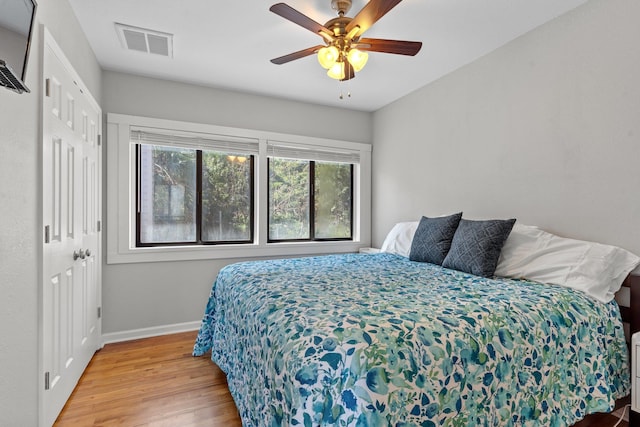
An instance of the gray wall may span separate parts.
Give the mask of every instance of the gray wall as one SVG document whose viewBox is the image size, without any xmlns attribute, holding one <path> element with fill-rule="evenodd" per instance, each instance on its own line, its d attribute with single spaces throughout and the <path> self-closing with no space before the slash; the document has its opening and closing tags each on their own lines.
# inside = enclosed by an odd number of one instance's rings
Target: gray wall
<svg viewBox="0 0 640 427">
<path fill-rule="evenodd" d="M 372 139 L 372 114 L 351 111 L 172 82 L 107 71 L 103 73 L 104 112 L 159 118 L 316 137 L 370 143 Z M 201 319 L 212 284 L 220 268 L 238 259 L 105 265 L 103 269 L 103 333 L 107 334 L 152 327 L 197 321 Z"/>
<path fill-rule="evenodd" d="M 372 241 L 379 246 L 394 222 L 463 210 L 467 218 L 517 218 L 525 224 L 534 224 L 561 235 L 619 245 L 640 255 L 640 47 L 639 2 L 635 0 L 592 0 L 584 5 L 529 33 L 478 60 L 374 113 L 373 193 Z"/>
<path fill-rule="evenodd" d="M 36 28 L 31 48 L 26 80 L 31 92 L 19 95 L 0 87 L 0 221 L 1 225 L 0 238 L 0 426 L 36 426 L 38 418 L 38 366 L 39 344 L 38 333 L 40 276 L 41 272 L 41 203 L 39 190 L 41 186 L 40 97 L 40 59 L 41 53 L 40 28 Z M 46 25 L 77 70 L 83 81 L 99 101 L 101 94 L 101 71 L 72 11 L 67 0 L 39 1 L 37 22 Z"/>
</svg>

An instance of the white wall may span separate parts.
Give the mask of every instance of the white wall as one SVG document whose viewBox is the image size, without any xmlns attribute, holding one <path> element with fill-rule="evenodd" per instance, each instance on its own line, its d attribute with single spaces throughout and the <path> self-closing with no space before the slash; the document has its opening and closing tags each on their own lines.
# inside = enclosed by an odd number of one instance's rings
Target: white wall
<svg viewBox="0 0 640 427">
<path fill-rule="evenodd" d="M 39 350 L 38 330 L 41 251 L 41 203 L 39 193 L 41 182 L 41 143 L 39 139 L 41 54 L 40 29 L 37 28 L 31 48 L 26 80 L 31 92 L 19 95 L 0 87 L 0 224 L 0 426 L 36 426 L 38 417 L 38 358 Z M 100 89 L 101 71 L 69 5 L 67 0 L 48 0 L 38 2 L 37 22 L 47 26 L 78 71 L 84 82 L 99 101 L 101 94 Z"/>
<path fill-rule="evenodd" d="M 372 138 L 371 114 L 314 105 L 142 77 L 115 72 L 105 71 L 103 75 L 104 112 L 159 118 L 324 138 L 370 143 Z M 118 333 L 139 329 L 199 321 L 202 317 L 211 286 L 220 268 L 238 259 L 105 265 L 103 271 L 103 333 L 111 335 L 106 339 L 118 339 Z"/>
<path fill-rule="evenodd" d="M 619 245 L 640 255 L 640 51 L 638 43 L 640 39 L 640 3 L 636 0 L 592 0 L 586 4 L 527 34 L 478 60 L 374 113 L 373 188 L 373 243 L 379 245 L 395 222 L 463 210 L 467 218 L 517 218 L 524 223 L 537 225 L 561 235 Z"/>
</svg>

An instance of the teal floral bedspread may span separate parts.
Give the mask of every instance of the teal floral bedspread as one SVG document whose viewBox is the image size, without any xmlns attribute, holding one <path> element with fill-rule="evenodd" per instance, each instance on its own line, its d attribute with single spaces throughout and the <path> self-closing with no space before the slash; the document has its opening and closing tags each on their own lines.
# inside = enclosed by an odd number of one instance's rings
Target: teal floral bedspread
<svg viewBox="0 0 640 427">
<path fill-rule="evenodd" d="M 602 304 L 570 289 L 515 280 L 482 278 L 390 254 L 349 254 L 333 256 L 236 263 L 221 270 L 213 287 L 193 353 L 196 357 L 212 350 L 211 358 L 225 373 L 244 426 L 569 426 L 589 413 L 611 411 L 615 400 L 630 392 L 628 356 L 617 303 Z"/>
</svg>

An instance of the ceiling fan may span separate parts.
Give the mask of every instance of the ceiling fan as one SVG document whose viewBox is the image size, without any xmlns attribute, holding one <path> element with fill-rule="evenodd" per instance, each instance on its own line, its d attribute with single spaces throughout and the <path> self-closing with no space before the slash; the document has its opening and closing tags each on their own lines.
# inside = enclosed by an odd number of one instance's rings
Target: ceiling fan
<svg viewBox="0 0 640 427">
<path fill-rule="evenodd" d="M 270 11 L 321 36 L 326 44 L 315 46 L 272 59 L 271 62 L 279 65 L 317 53 L 318 60 L 323 67 L 328 70 L 329 77 L 339 80 L 348 80 L 355 77 L 355 73 L 361 70 L 368 60 L 368 51 L 415 56 L 422 47 L 422 42 L 380 39 L 376 38 L 361 38 L 362 34 L 394 7 L 403 0 L 370 0 L 353 19 L 346 15 L 352 6 L 352 0 L 331 0 L 331 7 L 338 12 L 338 17 L 330 20 L 323 25 L 319 23 L 284 3 L 278 3 L 271 6 Z"/>
</svg>

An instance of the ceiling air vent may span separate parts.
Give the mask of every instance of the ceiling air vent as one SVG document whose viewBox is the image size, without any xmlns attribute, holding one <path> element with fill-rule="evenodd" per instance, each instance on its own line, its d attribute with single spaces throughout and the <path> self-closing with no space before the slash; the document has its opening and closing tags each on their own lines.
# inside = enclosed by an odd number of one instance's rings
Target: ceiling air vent
<svg viewBox="0 0 640 427">
<path fill-rule="evenodd" d="M 173 34 L 167 33 L 116 23 L 115 26 L 122 46 L 127 49 L 141 52 L 155 54 L 168 57 L 173 57 Z"/>
</svg>

